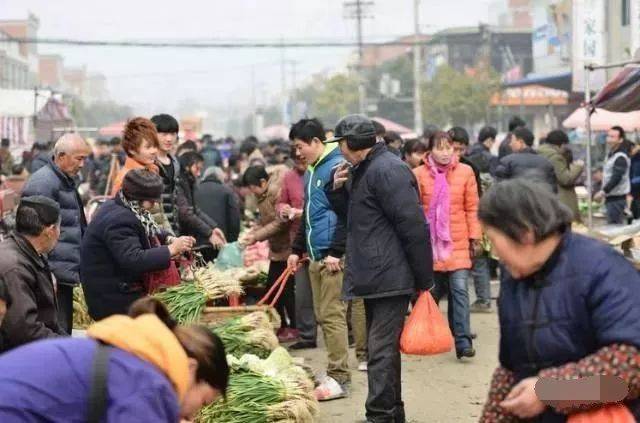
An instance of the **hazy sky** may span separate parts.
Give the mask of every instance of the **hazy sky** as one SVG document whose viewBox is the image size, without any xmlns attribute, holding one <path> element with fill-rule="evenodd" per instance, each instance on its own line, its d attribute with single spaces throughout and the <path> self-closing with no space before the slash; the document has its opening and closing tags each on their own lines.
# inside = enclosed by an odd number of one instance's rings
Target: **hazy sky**
<svg viewBox="0 0 640 423">
<path fill-rule="evenodd" d="M 25 19 L 29 10 L 40 18 L 39 37 L 108 40 L 240 40 L 310 40 L 328 39 L 344 41 L 355 39 L 355 21 L 343 19 L 343 0 L 111 0 L 105 1 L 83 0 L 0 0 L 0 19 Z M 114 100 L 133 105 L 139 112 L 171 111 L 188 101 L 207 105 L 225 107 L 250 104 L 251 66 L 255 64 L 255 79 L 259 100 L 273 98 L 281 88 L 280 49 L 225 49 L 193 50 L 98 47 L 78 47 L 41 45 L 38 50 L 42 53 L 57 53 L 63 56 L 67 65 L 87 65 L 90 71 L 105 73 Z M 420 17 L 424 32 L 429 32 L 451 26 L 474 25 L 488 19 L 487 0 L 422 0 Z M 375 17 L 364 22 L 365 39 L 379 41 L 413 31 L 413 0 L 376 0 L 370 12 Z M 307 76 L 322 70 L 344 67 L 352 50 L 347 48 L 287 49 L 284 54 L 287 60 L 297 60 L 297 80 L 300 85 Z M 291 84 L 290 69 L 286 84 Z"/>
</svg>

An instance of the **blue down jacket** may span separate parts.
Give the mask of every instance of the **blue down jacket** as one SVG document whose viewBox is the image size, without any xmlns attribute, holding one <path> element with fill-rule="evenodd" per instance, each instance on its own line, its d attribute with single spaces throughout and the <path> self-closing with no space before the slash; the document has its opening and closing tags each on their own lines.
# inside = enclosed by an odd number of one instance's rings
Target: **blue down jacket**
<svg viewBox="0 0 640 423">
<path fill-rule="evenodd" d="M 631 345 L 640 348 L 640 275 L 624 257 L 608 246 L 596 240 L 569 232 L 564 235 L 561 243 L 552 256 L 538 273 L 524 280 L 514 280 L 507 271 L 503 272 L 498 303 L 501 336 L 499 357 L 501 365 L 514 373 L 517 381 L 537 374 L 540 370 L 578 361 L 606 346 L 616 343 Z M 548 409 L 536 422 L 564 422 L 567 418 Z M 635 413 L 636 418 L 640 418 L 640 402 L 636 400 L 626 405 Z"/>
<path fill-rule="evenodd" d="M 303 215 L 304 225 L 301 226 L 292 248 L 294 253 L 299 254 L 307 252 L 312 260 L 319 261 L 330 255 L 337 258 L 343 257 L 346 238 L 346 230 L 344 220 L 338 218 L 332 207 L 327 194 L 332 188 L 333 172 L 335 167 L 344 161 L 337 144 L 330 144 L 325 147 L 324 153 L 315 165 L 310 166 L 304 176 L 305 204 Z"/>
<path fill-rule="evenodd" d="M 53 251 L 48 255 L 48 262 L 59 284 L 74 285 L 79 283 L 80 249 L 81 240 L 87 225 L 82 203 L 74 180 L 62 172 L 50 159 L 47 164 L 30 176 L 23 189 L 22 197 L 41 195 L 52 199 L 58 203 L 61 209 L 61 233 L 58 243 Z"/>
</svg>

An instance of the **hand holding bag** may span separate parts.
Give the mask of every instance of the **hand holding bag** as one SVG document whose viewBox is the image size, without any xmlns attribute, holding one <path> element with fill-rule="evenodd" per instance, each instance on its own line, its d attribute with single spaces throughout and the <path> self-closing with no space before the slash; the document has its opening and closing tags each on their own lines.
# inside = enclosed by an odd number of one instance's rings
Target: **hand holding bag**
<svg viewBox="0 0 640 423">
<path fill-rule="evenodd" d="M 454 345 L 454 340 L 448 324 L 441 313 L 430 292 L 424 291 L 420 295 L 403 329 L 400 340 L 400 351 L 405 354 L 418 355 L 434 355 L 444 353 L 451 351 Z"/>
</svg>

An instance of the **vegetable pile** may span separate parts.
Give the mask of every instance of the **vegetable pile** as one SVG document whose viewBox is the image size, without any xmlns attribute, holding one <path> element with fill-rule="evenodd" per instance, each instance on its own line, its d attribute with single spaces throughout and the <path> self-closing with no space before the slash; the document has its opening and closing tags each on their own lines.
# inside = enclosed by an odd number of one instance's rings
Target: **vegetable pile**
<svg viewBox="0 0 640 423">
<path fill-rule="evenodd" d="M 185 280 L 179 285 L 171 287 L 155 295 L 160 300 L 167 306 L 172 316 L 180 323 L 191 323 L 197 321 L 207 303 L 232 296 L 239 296 L 243 294 L 243 290 L 239 278 L 244 269 L 230 269 L 222 271 L 210 264 L 207 266 L 195 269 L 193 273 L 193 280 Z"/>
<path fill-rule="evenodd" d="M 279 346 L 278 340 L 274 333 L 272 324 L 265 312 L 255 312 L 242 317 L 230 319 L 217 326 L 212 327 L 212 331 L 220 337 L 225 347 L 227 354 L 239 357 L 245 354 L 252 354 L 260 358 L 265 358 Z"/>
<path fill-rule="evenodd" d="M 209 300 L 214 300 L 223 298 L 227 298 L 234 295 L 239 296 L 244 293 L 240 282 L 240 278 L 244 273 L 244 269 L 240 268 L 233 268 L 225 270 L 220 270 L 211 263 L 209 265 L 199 268 L 194 271 L 194 282 L 200 285 L 205 291 Z"/>
<path fill-rule="evenodd" d="M 313 383 L 305 371 L 294 363 L 292 358 L 284 348 L 278 346 L 265 361 L 252 354 L 245 354 L 239 359 L 230 354 L 227 358 L 231 368 L 230 380 L 226 398 L 204 408 L 196 421 L 202 423 L 214 422 L 219 423 L 304 423 L 313 422 L 318 410 L 318 404 L 313 394 Z"/>
<path fill-rule="evenodd" d="M 192 323 L 198 320 L 207 302 L 207 296 L 203 287 L 196 283 L 183 282 L 179 285 L 171 287 L 159 293 L 155 294 L 155 297 L 164 303 L 167 307 L 169 312 L 173 318 L 180 323 Z"/>
</svg>

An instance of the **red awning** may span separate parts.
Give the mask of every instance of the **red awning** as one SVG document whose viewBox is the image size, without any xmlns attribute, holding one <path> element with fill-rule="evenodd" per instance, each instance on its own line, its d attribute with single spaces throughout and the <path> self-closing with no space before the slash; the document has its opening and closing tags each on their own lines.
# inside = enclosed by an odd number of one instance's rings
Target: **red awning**
<svg viewBox="0 0 640 423">
<path fill-rule="evenodd" d="M 628 112 L 640 110 L 640 68 L 636 65 L 629 65 L 624 68 L 599 91 L 592 101 L 593 107 L 605 109 L 614 112 Z"/>
<path fill-rule="evenodd" d="M 101 136 L 122 137 L 126 121 L 120 121 L 122 122 L 117 122 L 101 128 L 99 129 L 99 133 Z"/>
<path fill-rule="evenodd" d="M 413 130 L 404 126 L 387 119 L 380 117 L 375 117 L 371 119 L 374 120 L 381 124 L 385 127 L 386 131 L 391 131 L 396 132 L 400 135 L 413 132 Z"/>
</svg>

